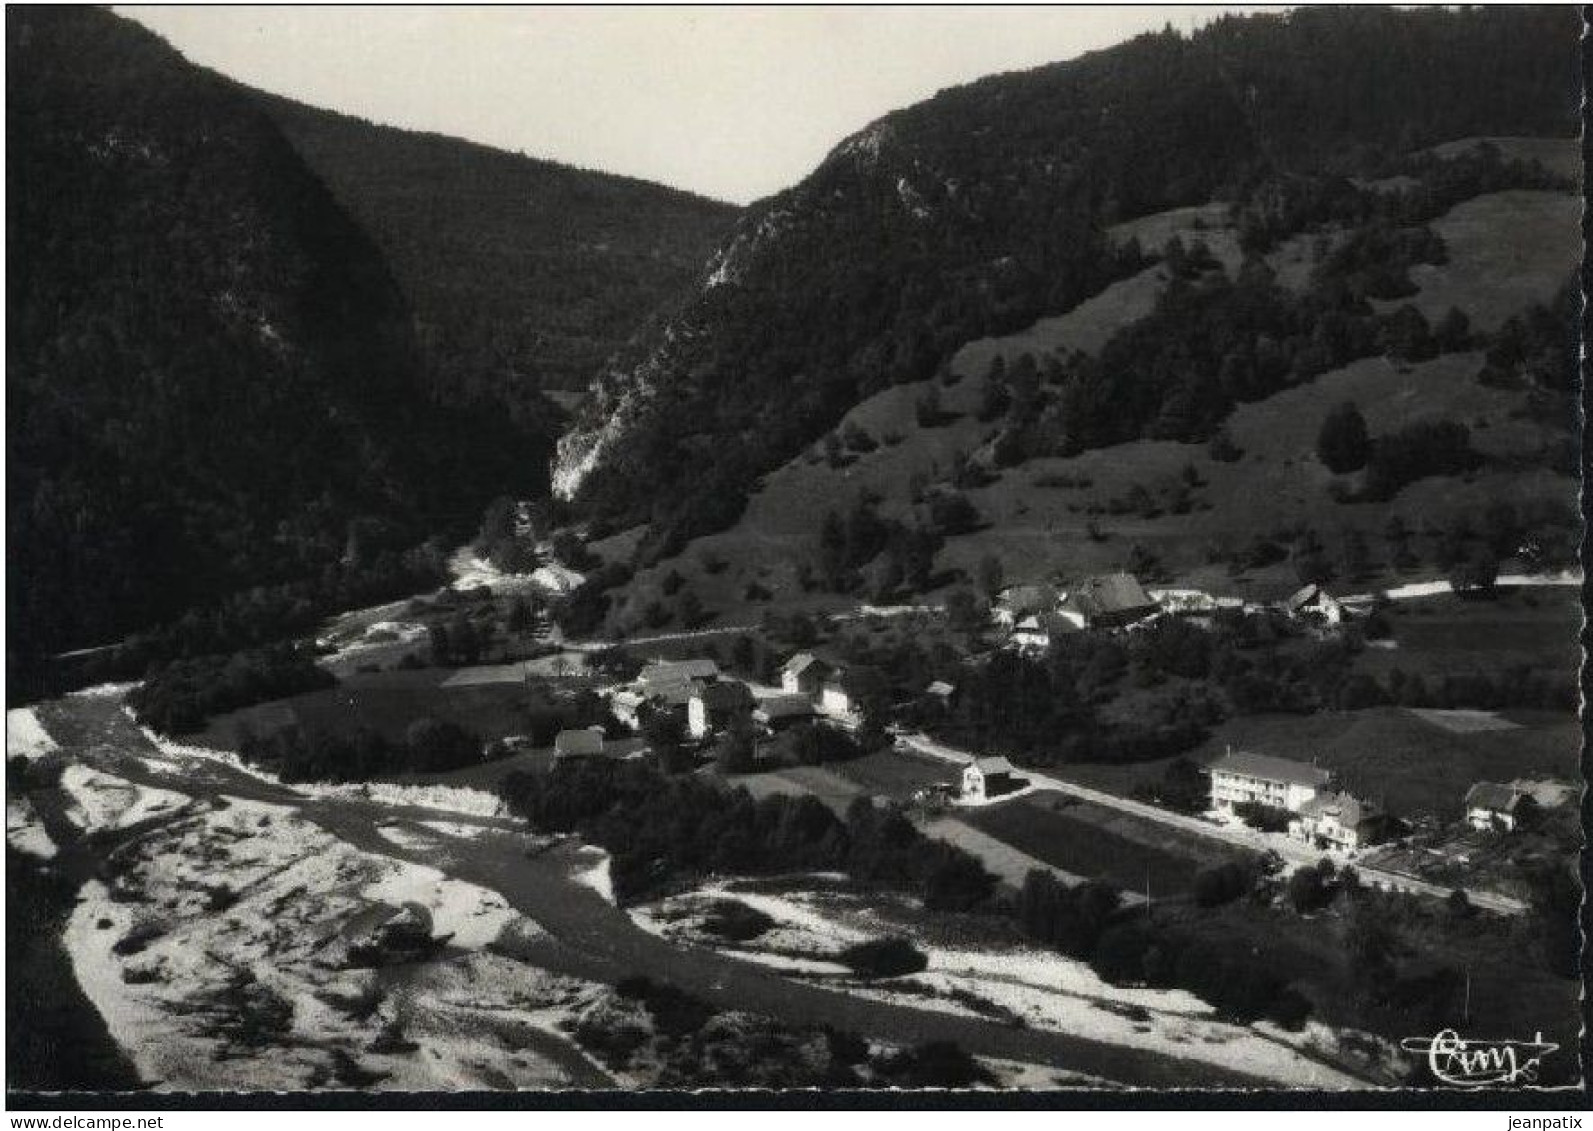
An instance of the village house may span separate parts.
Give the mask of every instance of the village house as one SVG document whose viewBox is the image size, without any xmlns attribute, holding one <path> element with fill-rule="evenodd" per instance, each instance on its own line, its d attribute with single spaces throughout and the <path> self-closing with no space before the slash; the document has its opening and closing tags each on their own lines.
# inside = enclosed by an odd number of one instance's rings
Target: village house
<svg viewBox="0 0 1593 1131">
<path fill-rule="evenodd" d="M 687 709 L 690 699 L 699 691 L 711 684 L 701 680 L 684 680 L 650 685 L 643 685 L 641 689 L 648 705 L 655 709 L 669 710 L 683 712 Z"/>
<path fill-rule="evenodd" d="M 767 731 L 772 733 L 813 720 L 816 712 L 812 699 L 805 695 L 794 694 L 774 696 L 759 700 L 752 714 L 753 721 Z"/>
<path fill-rule="evenodd" d="M 1005 757 L 983 757 L 975 759 L 964 767 L 962 778 L 961 798 L 967 802 L 983 802 L 1015 791 L 1027 783 L 1016 775 L 1013 767 Z"/>
<path fill-rule="evenodd" d="M 949 710 L 953 703 L 956 693 L 956 687 L 945 680 L 935 680 L 926 687 L 924 694 L 926 701 L 934 705 L 941 710 Z"/>
<path fill-rule="evenodd" d="M 822 685 L 819 701 L 820 708 L 828 713 L 846 715 L 852 715 L 856 710 L 856 702 L 843 673 L 836 673 L 826 678 Z"/>
<path fill-rule="evenodd" d="M 647 696 L 640 691 L 632 688 L 620 688 L 611 693 L 608 698 L 610 712 L 617 721 L 634 731 L 641 728 L 641 708 L 647 701 Z"/>
<path fill-rule="evenodd" d="M 1046 584 L 1030 584 L 1010 587 L 999 593 L 991 611 L 992 617 L 997 624 L 1010 629 L 1029 616 L 1055 611 L 1061 598 L 1053 586 Z"/>
<path fill-rule="evenodd" d="M 1329 791 L 1318 795 L 1305 802 L 1297 818 L 1290 823 L 1288 835 L 1315 847 L 1343 852 L 1352 852 L 1376 840 L 1382 821 L 1381 812 L 1371 803 L 1360 800 L 1346 793 Z"/>
<path fill-rule="evenodd" d="M 554 759 L 559 760 L 581 757 L 601 756 L 604 752 L 605 737 L 602 727 L 594 727 L 562 730 L 556 735 L 554 745 Z"/>
<path fill-rule="evenodd" d="M 781 689 L 789 695 L 802 695 L 812 699 L 818 698 L 822 692 L 823 684 L 834 672 L 834 668 L 811 653 L 800 652 L 788 658 L 781 670 Z"/>
<path fill-rule="evenodd" d="M 1498 829 L 1513 832 L 1519 824 L 1521 804 L 1532 795 L 1512 784 L 1485 782 L 1478 782 L 1468 790 L 1464 802 L 1467 822 L 1473 827 L 1480 830 Z"/>
<path fill-rule="evenodd" d="M 1058 612 L 1077 627 L 1091 630 L 1121 628 L 1135 624 L 1159 613 L 1161 608 L 1135 577 L 1125 572 L 1087 578 L 1069 591 Z"/>
<path fill-rule="evenodd" d="M 1054 640 L 1061 636 L 1078 632 L 1077 625 L 1061 613 L 1051 612 L 1026 617 L 1014 626 L 1010 643 L 1021 652 L 1032 653 L 1042 653 L 1048 650 Z"/>
<path fill-rule="evenodd" d="M 735 681 L 725 681 L 702 685 L 690 697 L 687 708 L 687 727 L 690 737 L 701 740 L 728 727 L 738 720 L 750 718 L 753 710 L 753 697 L 750 690 L 745 684 Z"/>
<path fill-rule="evenodd" d="M 1292 619 L 1307 620 L 1331 626 L 1338 626 L 1345 618 L 1345 607 L 1319 584 L 1308 584 L 1295 591 L 1281 604 L 1282 611 Z"/>
<path fill-rule="evenodd" d="M 644 691 L 657 686 L 676 685 L 693 681 L 712 682 L 720 679 L 720 671 L 716 662 L 706 657 L 680 661 L 656 661 L 648 663 L 639 674 L 637 682 Z"/>
<path fill-rule="evenodd" d="M 1236 804 L 1255 803 L 1285 810 L 1297 814 L 1331 782 L 1331 773 L 1317 766 L 1283 758 L 1250 752 L 1231 750 L 1210 765 L 1212 808 L 1218 812 L 1231 813 Z"/>
</svg>

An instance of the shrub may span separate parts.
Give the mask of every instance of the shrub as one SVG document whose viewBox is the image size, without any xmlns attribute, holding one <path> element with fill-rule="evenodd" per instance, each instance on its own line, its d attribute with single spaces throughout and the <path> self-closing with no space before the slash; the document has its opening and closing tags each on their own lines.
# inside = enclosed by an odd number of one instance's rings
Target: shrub
<svg viewBox="0 0 1593 1131">
<path fill-rule="evenodd" d="M 927 957 L 908 940 L 900 937 L 889 937 L 858 943 L 843 950 L 838 956 L 839 961 L 861 976 L 868 978 L 887 978 L 922 972 L 927 966 Z"/>
<path fill-rule="evenodd" d="M 1233 812 L 1243 823 L 1261 831 L 1274 833 L 1287 831 L 1292 816 L 1287 809 L 1258 802 L 1240 802 L 1233 805 Z"/>
<path fill-rule="evenodd" d="M 704 921 L 703 930 L 719 937 L 738 942 L 745 942 L 758 937 L 765 933 L 775 925 L 775 921 L 765 913 L 734 900 L 720 900 L 715 902 L 709 915 Z"/>
<path fill-rule="evenodd" d="M 1197 905 L 1207 908 L 1220 906 L 1231 902 L 1246 894 L 1253 884 L 1253 875 L 1250 869 L 1234 861 L 1198 871 L 1194 881 L 1194 897 Z"/>
<path fill-rule="evenodd" d="M 960 1046 L 948 1041 L 933 1041 L 896 1055 L 880 1066 L 881 1072 L 899 1086 L 913 1088 L 965 1088 L 994 1082 L 994 1077 Z"/>
<path fill-rule="evenodd" d="M 1369 455 L 1370 445 L 1364 418 L 1354 403 L 1346 401 L 1328 413 L 1324 419 L 1318 434 L 1316 449 L 1319 459 L 1334 474 L 1344 474 L 1358 470 L 1364 466 Z"/>
</svg>

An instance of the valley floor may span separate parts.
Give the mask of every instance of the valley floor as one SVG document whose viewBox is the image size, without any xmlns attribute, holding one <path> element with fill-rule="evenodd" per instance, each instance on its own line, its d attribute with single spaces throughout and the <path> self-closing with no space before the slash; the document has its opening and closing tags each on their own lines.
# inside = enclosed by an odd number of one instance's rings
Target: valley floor
<svg viewBox="0 0 1593 1131">
<path fill-rule="evenodd" d="M 795 977 L 756 958 L 665 937 L 611 902 L 598 856 L 573 842 L 534 837 L 497 812 L 495 798 L 466 790 L 284 786 L 221 755 L 154 740 L 131 723 L 116 695 L 78 695 L 13 715 L 13 725 L 39 725 L 64 769 L 59 786 L 30 792 L 31 807 L 7 814 L 13 852 L 48 841 L 55 851 L 47 866 L 81 882 L 63 937 L 79 983 L 142 1078 L 158 1088 L 476 1088 L 646 1087 L 652 1079 L 645 1069 L 616 1073 L 591 1058 L 569 1034 L 616 981 L 639 972 L 662 978 L 724 1010 L 751 1010 L 795 1024 L 834 1026 L 892 1044 L 948 1039 L 997 1066 L 1007 1081 L 1106 1081 L 1141 1087 L 1354 1086 L 1361 1074 L 1325 1064 L 1246 1027 L 1201 1020 L 1202 1034 L 1151 1039 L 1123 1017 L 1146 993 L 1095 985 L 1078 1008 L 1042 1009 L 1021 1026 L 923 996 L 912 988 Z M 413 961 L 362 969 L 347 952 L 376 925 L 399 914 L 420 915 L 444 945 Z M 1088 972 L 1065 958 L 1035 954 L 1023 958 L 1029 988 L 979 984 L 1006 959 L 958 953 L 959 988 L 1000 998 L 1071 984 Z M 814 938 L 841 938 L 845 924 L 820 920 Z"/>
</svg>

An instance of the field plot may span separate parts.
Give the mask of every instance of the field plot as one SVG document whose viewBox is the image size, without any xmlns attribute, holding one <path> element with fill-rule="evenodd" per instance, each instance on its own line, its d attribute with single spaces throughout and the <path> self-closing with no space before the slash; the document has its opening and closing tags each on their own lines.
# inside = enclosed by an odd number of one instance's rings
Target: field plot
<svg viewBox="0 0 1593 1131">
<path fill-rule="evenodd" d="M 1418 264 L 1409 272 L 1420 293 L 1411 298 L 1374 303 L 1381 310 L 1410 302 L 1434 324 L 1453 306 L 1466 312 L 1475 330 L 1490 331 L 1534 303 L 1546 302 L 1569 280 L 1578 263 L 1581 202 L 1574 194 L 1514 190 L 1488 194 L 1463 202 L 1430 225 L 1445 242 L 1449 261 L 1439 266 Z"/>
<path fill-rule="evenodd" d="M 963 818 L 974 827 L 1034 857 L 1063 870 L 1132 891 L 1143 892 L 1148 877 L 1154 899 L 1187 893 L 1198 870 L 1208 865 L 1245 857 L 1242 851 L 1103 808 L 1052 794 L 1041 794 L 966 812 Z"/>
<path fill-rule="evenodd" d="M 887 750 L 876 752 L 860 758 L 835 764 L 832 768 L 835 773 L 856 783 L 871 794 L 907 802 L 919 789 L 953 780 L 957 775 L 957 768 L 938 760 L 910 753 L 899 753 Z"/>
<path fill-rule="evenodd" d="M 1579 138 L 1573 137 L 1489 137 L 1456 139 L 1433 147 L 1433 152 L 1441 157 L 1450 158 L 1475 148 L 1486 141 L 1496 147 L 1504 160 L 1537 161 L 1552 173 L 1580 182 L 1582 174 L 1582 164 Z"/>
<path fill-rule="evenodd" d="M 525 679 L 506 680 L 498 666 L 483 668 L 453 669 L 443 668 L 351 675 L 337 686 L 246 709 L 216 718 L 197 740 L 200 745 L 236 751 L 245 734 L 263 735 L 289 727 L 345 735 L 365 727 L 395 741 L 403 738 L 408 726 L 426 717 L 456 723 L 488 741 L 524 732 L 527 696 Z"/>
<path fill-rule="evenodd" d="M 1575 781 L 1581 740 L 1575 717 L 1545 712 L 1509 712 L 1507 718 L 1522 725 L 1510 730 L 1479 730 L 1463 733 L 1432 723 L 1403 708 L 1387 707 L 1351 712 L 1338 712 L 1304 716 L 1254 716 L 1226 721 L 1197 756 L 1206 761 L 1219 756 L 1227 745 L 1310 762 L 1313 758 L 1339 776 L 1346 789 L 1381 802 L 1397 815 L 1431 813 L 1457 818 L 1465 792 L 1476 780 L 1509 781 L 1518 777 L 1552 776 Z"/>
<path fill-rule="evenodd" d="M 1358 669 L 1382 676 L 1397 666 L 1408 674 L 1435 675 L 1476 672 L 1495 674 L 1519 666 L 1572 676 L 1581 662 L 1578 635 L 1581 619 L 1578 590 L 1574 587 L 1544 587 L 1517 591 L 1502 590 L 1497 600 L 1467 600 L 1448 593 L 1395 604 L 1388 612 L 1397 646 L 1391 650 L 1370 650 L 1357 660 Z"/>
</svg>

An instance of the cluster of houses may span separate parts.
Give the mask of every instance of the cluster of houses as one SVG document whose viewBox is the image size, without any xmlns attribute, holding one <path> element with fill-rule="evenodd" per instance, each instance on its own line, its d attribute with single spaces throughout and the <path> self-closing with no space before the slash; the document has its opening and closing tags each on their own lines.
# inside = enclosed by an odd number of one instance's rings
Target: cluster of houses
<svg viewBox="0 0 1593 1131">
<path fill-rule="evenodd" d="M 633 732 L 639 732 L 650 712 L 676 713 L 688 738 L 701 743 L 743 722 L 771 735 L 798 724 L 827 718 L 847 723 L 855 722 L 856 702 L 844 671 L 812 654 L 803 651 L 789 658 L 780 671 L 780 694 L 757 697 L 747 683 L 726 676 L 714 660 L 705 658 L 647 663 L 633 682 L 609 694 L 609 708 L 614 717 Z M 555 755 L 566 757 L 595 756 L 607 753 L 614 743 L 604 743 L 601 727 L 562 731 L 555 740 Z"/>
<path fill-rule="evenodd" d="M 1289 836 L 1319 848 L 1349 853 L 1385 837 L 1391 824 L 1380 806 L 1333 787 L 1332 773 L 1316 765 L 1248 751 L 1228 751 L 1210 766 L 1212 810 L 1232 816 L 1239 805 L 1257 804 L 1289 813 Z M 1516 831 L 1529 808 L 1547 809 L 1568 803 L 1575 791 L 1569 784 L 1551 779 L 1518 779 L 1509 783 L 1476 782 L 1465 797 L 1465 821 L 1477 830 Z"/>
<path fill-rule="evenodd" d="M 1253 611 L 1270 606 L 1299 622 L 1318 627 L 1332 628 L 1341 625 L 1362 601 L 1347 598 L 1340 601 L 1319 584 L 1306 584 L 1273 606 L 1254 605 L 1239 598 L 1217 597 L 1197 589 L 1146 589 L 1134 575 L 1121 572 L 1088 577 L 1066 590 L 1047 583 L 1016 585 L 1000 593 L 990 612 L 995 623 L 1009 633 L 1009 645 L 1022 651 L 1043 652 L 1060 636 L 1078 632 L 1131 629 L 1165 615 L 1207 619 L 1225 609 Z"/>
</svg>

